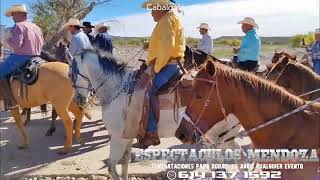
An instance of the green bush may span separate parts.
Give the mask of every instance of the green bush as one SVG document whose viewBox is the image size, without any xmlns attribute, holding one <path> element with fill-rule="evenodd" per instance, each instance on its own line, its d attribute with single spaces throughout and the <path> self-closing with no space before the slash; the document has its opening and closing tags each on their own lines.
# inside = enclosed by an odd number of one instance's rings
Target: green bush
<svg viewBox="0 0 320 180">
<path fill-rule="evenodd" d="M 237 39 L 223 39 L 216 41 L 215 44 L 223 45 L 227 46 L 236 47 L 240 46 L 241 42 L 241 40 Z"/>
<path fill-rule="evenodd" d="M 186 45 L 190 47 L 194 47 L 198 44 L 199 40 L 199 39 L 194 38 L 190 37 L 187 37 L 186 40 Z"/>
<path fill-rule="evenodd" d="M 304 47 L 309 45 L 313 43 L 314 41 L 314 37 L 313 33 L 309 32 L 311 33 L 305 34 L 299 34 L 294 36 L 290 38 L 289 42 L 292 47 Z M 303 45 L 303 40 L 306 43 L 304 44 Z"/>
</svg>

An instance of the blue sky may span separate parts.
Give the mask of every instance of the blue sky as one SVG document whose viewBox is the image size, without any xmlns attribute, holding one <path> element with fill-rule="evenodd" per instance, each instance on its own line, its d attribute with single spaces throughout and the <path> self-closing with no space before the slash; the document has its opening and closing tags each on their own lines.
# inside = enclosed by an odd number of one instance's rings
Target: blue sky
<svg viewBox="0 0 320 180">
<path fill-rule="evenodd" d="M 144 0 L 113 0 L 109 3 L 104 5 L 97 6 L 86 18 L 86 20 L 91 21 L 97 21 L 107 19 L 116 19 L 117 17 L 132 14 L 139 13 L 147 11 L 143 9 L 142 10 L 141 5 Z M 4 12 L 12 5 L 17 4 L 25 4 L 29 7 L 32 3 L 36 2 L 38 0 L 1 0 L 1 24 L 3 24 L 7 26 L 12 26 L 13 23 L 10 18 L 8 18 L 4 16 Z M 213 2 L 216 0 L 177 0 L 178 3 L 182 5 L 187 5 L 203 3 Z"/>
<path fill-rule="evenodd" d="M 258 34 L 265 36 L 290 36 L 309 32 L 320 27 L 320 4 L 319 0 L 176 0 L 178 4 L 182 5 L 184 14 L 178 14 L 181 18 L 184 25 L 186 36 L 196 37 L 200 37 L 198 30 L 196 28 L 200 23 L 205 22 L 211 26 L 211 30 L 210 34 L 214 37 L 237 35 L 243 35 L 243 34 L 237 22 L 248 16 L 254 18 L 259 25 Z M 111 29 L 109 34 L 120 36 L 137 36 L 141 37 L 150 36 L 155 25 L 148 11 L 140 7 L 144 0 L 113 0 L 108 4 L 98 7 L 87 16 L 85 20 L 90 21 L 94 24 L 104 21 L 113 20 L 117 22 L 110 22 Z M 12 22 L 10 18 L 4 17 L 4 11 L 13 4 L 19 4 L 24 3 L 29 5 L 36 0 L 0 0 L 1 4 L 1 20 L 0 24 L 4 24 L 8 26 L 12 26 Z"/>
</svg>

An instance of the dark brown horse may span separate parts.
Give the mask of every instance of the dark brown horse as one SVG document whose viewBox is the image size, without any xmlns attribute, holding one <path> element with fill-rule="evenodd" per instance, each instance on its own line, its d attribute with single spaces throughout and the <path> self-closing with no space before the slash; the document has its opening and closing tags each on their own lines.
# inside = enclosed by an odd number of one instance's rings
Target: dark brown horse
<svg viewBox="0 0 320 180">
<path fill-rule="evenodd" d="M 267 79 L 275 80 L 277 84 L 287 89 L 291 92 L 296 95 L 303 95 L 302 99 L 309 100 L 313 100 L 319 97 L 320 97 L 320 90 L 319 92 L 320 84 L 320 76 L 315 73 L 309 68 L 299 63 L 292 61 L 287 58 L 284 58 L 278 62 L 270 72 L 267 77 Z M 315 90 L 319 90 L 315 92 L 310 94 L 305 94 L 307 93 Z"/>
<path fill-rule="evenodd" d="M 301 60 L 298 60 L 296 55 L 292 55 L 284 51 L 280 52 L 275 51 L 274 55 L 271 61 L 272 63 L 267 66 L 270 71 L 274 65 L 280 60 L 285 57 L 286 57 L 291 60 L 302 64 L 308 67 L 308 68 L 312 69 L 312 66 L 309 62 L 307 58 L 307 56 L 303 56 Z"/>
<path fill-rule="evenodd" d="M 185 116 L 179 126 L 176 132 L 176 137 L 184 143 L 195 143 L 196 139 L 199 134 L 206 133 L 211 127 L 225 118 L 225 115 L 233 114 L 237 117 L 244 128 L 249 130 L 267 122 L 272 119 L 280 116 L 306 104 L 305 101 L 291 94 L 282 88 L 260 78 L 247 73 L 232 69 L 217 63 L 213 63 L 209 61 L 206 66 L 197 75 L 193 83 L 193 90 L 192 99 L 187 107 Z M 320 146 L 320 104 L 315 104 L 308 107 L 279 121 L 252 132 L 249 135 L 255 147 L 261 149 L 303 149 L 307 148 L 312 149 L 318 149 Z M 289 171 L 281 170 L 283 179 L 297 180 L 304 179 L 313 179 L 317 176 L 318 162 L 310 163 L 304 163 L 304 169 L 297 171 Z"/>
</svg>

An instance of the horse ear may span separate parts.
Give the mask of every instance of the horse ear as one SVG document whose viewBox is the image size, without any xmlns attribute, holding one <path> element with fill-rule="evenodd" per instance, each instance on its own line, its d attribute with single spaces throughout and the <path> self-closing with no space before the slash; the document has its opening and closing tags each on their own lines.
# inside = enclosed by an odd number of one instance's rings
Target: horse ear
<svg viewBox="0 0 320 180">
<path fill-rule="evenodd" d="M 210 76 L 214 76 L 215 74 L 215 66 L 213 62 L 212 61 L 208 61 L 206 65 L 206 71 L 208 72 Z"/>
<path fill-rule="evenodd" d="M 277 49 L 275 49 L 274 53 L 277 53 Z"/>
<path fill-rule="evenodd" d="M 295 54 L 292 58 L 292 60 L 296 61 L 297 60 L 297 56 Z"/>
</svg>

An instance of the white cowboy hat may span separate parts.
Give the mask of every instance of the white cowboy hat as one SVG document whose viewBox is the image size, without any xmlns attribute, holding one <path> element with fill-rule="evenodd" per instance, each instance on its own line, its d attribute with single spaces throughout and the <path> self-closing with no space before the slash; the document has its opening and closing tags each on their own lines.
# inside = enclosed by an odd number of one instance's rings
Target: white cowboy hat
<svg viewBox="0 0 320 180">
<path fill-rule="evenodd" d="M 25 5 L 26 4 L 23 4 L 19 5 L 13 5 L 6 11 L 5 16 L 10 17 L 12 16 L 12 13 L 17 12 L 27 13 L 27 9 Z"/>
<path fill-rule="evenodd" d="M 251 25 L 256 28 L 260 28 L 259 27 L 256 23 L 254 19 L 250 17 L 246 17 L 241 21 L 237 23 L 240 24 L 247 24 Z"/>
<path fill-rule="evenodd" d="M 316 28 L 318 29 L 315 29 L 315 34 L 320 34 L 320 28 Z"/>
<path fill-rule="evenodd" d="M 196 28 L 198 29 L 203 28 L 204 29 L 211 30 L 208 24 L 206 23 L 201 23 L 199 27 Z"/>
<path fill-rule="evenodd" d="M 176 7 L 176 4 L 169 0 L 148 0 L 146 1 L 142 4 L 142 8 L 151 8 L 151 6 L 159 5 L 163 5 L 170 6 L 173 7 L 171 8 Z"/>
<path fill-rule="evenodd" d="M 65 28 L 69 26 L 78 26 L 82 27 L 82 26 L 79 20 L 78 19 L 74 19 L 73 18 L 69 19 L 67 23 L 62 27 Z"/>
<path fill-rule="evenodd" d="M 110 29 L 110 27 L 107 23 L 103 22 L 104 23 L 100 23 L 96 25 L 95 24 L 95 29 L 97 32 L 100 28 L 105 27 L 108 29 Z"/>
</svg>

